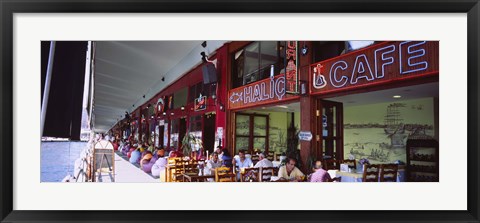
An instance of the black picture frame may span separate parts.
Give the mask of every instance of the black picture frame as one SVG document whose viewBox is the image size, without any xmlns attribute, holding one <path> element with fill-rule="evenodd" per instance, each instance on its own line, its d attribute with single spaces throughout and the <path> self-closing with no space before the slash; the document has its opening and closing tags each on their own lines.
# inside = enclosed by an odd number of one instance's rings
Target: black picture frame
<svg viewBox="0 0 480 223">
<path fill-rule="evenodd" d="M 478 162 L 480 158 L 478 151 L 479 147 L 478 127 L 479 123 L 479 65 L 479 23 L 480 5 L 478 0 L 426 0 L 412 1 L 340 0 L 336 1 L 320 0 L 297 1 L 293 0 L 226 1 L 218 0 L 184 0 L 180 1 L 160 0 L 150 0 L 139 2 L 132 0 L 92 0 L 83 2 L 62 0 L 0 0 L 1 20 L 1 55 L 0 66 L 2 70 L 1 81 L 1 111 L 0 190 L 0 222 L 157 222 L 209 222 L 213 221 L 224 222 L 369 222 L 377 221 L 414 222 L 479 222 L 479 200 L 479 179 L 480 174 Z M 288 12 L 301 13 L 305 12 L 330 13 L 359 13 L 363 12 L 378 13 L 467 13 L 468 29 L 468 141 L 468 180 L 467 184 L 468 202 L 466 211 L 252 211 L 122 211 L 25 211 L 13 210 L 13 121 L 14 111 L 12 110 L 13 102 L 13 13 L 81 13 L 79 12 L 98 13 L 154 13 L 178 12 L 182 13 L 201 12 L 242 12 L 265 13 Z M 232 200 L 227 196 L 222 203 L 228 204 Z"/>
</svg>

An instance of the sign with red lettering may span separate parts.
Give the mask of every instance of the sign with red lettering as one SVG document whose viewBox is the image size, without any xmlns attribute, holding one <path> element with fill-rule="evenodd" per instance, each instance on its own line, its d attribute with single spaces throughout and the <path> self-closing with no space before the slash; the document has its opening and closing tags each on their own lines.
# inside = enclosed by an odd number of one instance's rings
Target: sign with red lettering
<svg viewBox="0 0 480 223">
<path fill-rule="evenodd" d="M 277 75 L 257 82 L 233 89 L 228 92 L 228 101 L 229 109 L 241 108 L 253 105 L 265 104 L 276 101 L 281 100 L 285 98 L 285 89 L 286 84 L 284 75 Z"/>
<path fill-rule="evenodd" d="M 199 98 L 195 98 L 194 103 L 194 110 L 196 111 L 205 110 L 206 108 L 206 96 L 200 96 Z"/>
<path fill-rule="evenodd" d="M 379 44 L 357 51 L 310 65 L 311 94 L 317 94 L 335 91 L 347 88 L 361 87 L 367 85 L 387 83 L 393 80 L 409 78 L 416 78 L 421 76 L 434 75 L 439 75 L 439 41 L 404 41 L 402 42 L 387 42 Z"/>
<path fill-rule="evenodd" d="M 285 72 L 286 88 L 286 92 L 289 93 L 296 93 L 298 92 L 297 85 L 298 87 L 297 60 L 297 42 L 295 41 L 287 41 L 286 54 L 286 67 Z"/>
</svg>

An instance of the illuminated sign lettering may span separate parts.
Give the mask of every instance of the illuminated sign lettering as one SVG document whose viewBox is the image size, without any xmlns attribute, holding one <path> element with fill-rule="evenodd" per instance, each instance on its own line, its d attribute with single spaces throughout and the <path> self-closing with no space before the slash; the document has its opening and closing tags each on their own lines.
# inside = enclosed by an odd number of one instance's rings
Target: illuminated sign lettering
<svg viewBox="0 0 480 223">
<path fill-rule="evenodd" d="M 253 84 L 248 85 L 231 90 L 228 97 L 229 101 L 230 108 L 234 108 L 241 107 L 246 105 L 255 104 L 276 100 L 282 100 L 285 96 L 286 91 L 285 90 L 286 86 L 285 77 L 282 75 L 277 75 L 260 81 Z"/>
<path fill-rule="evenodd" d="M 285 74 L 286 84 L 286 92 L 293 93 L 297 93 L 298 78 L 297 71 L 297 42 L 295 41 L 287 41 L 286 56 L 286 70 Z"/>
<path fill-rule="evenodd" d="M 382 80 L 387 80 L 428 73 L 438 73 L 438 41 L 405 41 L 403 42 L 390 42 L 381 44 L 338 57 L 311 65 L 312 91 L 314 93 L 320 89 L 325 90 L 331 90 L 349 86 L 358 86 Z"/>
</svg>

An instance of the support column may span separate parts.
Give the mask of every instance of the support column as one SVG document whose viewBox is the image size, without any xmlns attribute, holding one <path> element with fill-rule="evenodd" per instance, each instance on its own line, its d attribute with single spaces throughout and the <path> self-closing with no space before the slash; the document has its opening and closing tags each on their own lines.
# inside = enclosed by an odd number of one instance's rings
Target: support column
<svg viewBox="0 0 480 223">
<path fill-rule="evenodd" d="M 314 125 L 315 121 L 315 101 L 313 97 L 308 93 L 300 98 L 300 131 L 312 132 L 312 141 L 300 141 L 300 153 L 302 164 L 302 170 L 305 174 L 311 172 L 310 167 L 309 160 L 311 155 L 316 156 L 315 151 L 316 129 Z M 311 80 L 309 80 L 309 66 L 313 60 L 313 56 L 312 52 L 313 48 L 311 42 L 300 42 L 298 46 L 307 46 L 309 50 L 307 54 L 299 56 L 299 80 L 307 86 L 307 89 L 309 89 L 311 85 Z"/>
</svg>

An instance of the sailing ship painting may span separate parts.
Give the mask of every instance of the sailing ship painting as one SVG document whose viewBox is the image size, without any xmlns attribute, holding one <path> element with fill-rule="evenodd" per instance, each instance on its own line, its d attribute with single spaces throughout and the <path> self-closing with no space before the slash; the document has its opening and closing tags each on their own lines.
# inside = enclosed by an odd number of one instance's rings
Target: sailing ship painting
<svg viewBox="0 0 480 223">
<path fill-rule="evenodd" d="M 355 159 L 367 158 L 374 163 L 379 163 L 394 162 L 398 160 L 406 163 L 406 140 L 409 135 L 424 134 L 433 136 L 434 130 L 432 112 L 433 104 L 431 100 L 427 99 L 414 100 L 398 102 L 384 103 L 374 105 L 350 107 L 344 108 L 346 113 L 345 117 L 354 117 L 346 121 L 344 125 L 344 146 L 345 152 L 344 156 Z"/>
<path fill-rule="evenodd" d="M 406 107 L 406 103 L 394 103 L 387 106 L 387 113 L 385 116 L 384 122 L 385 126 L 384 130 L 386 134 L 395 134 L 397 133 L 402 134 L 405 132 L 405 128 L 402 122 L 403 120 L 401 116 L 399 108 Z"/>
</svg>

